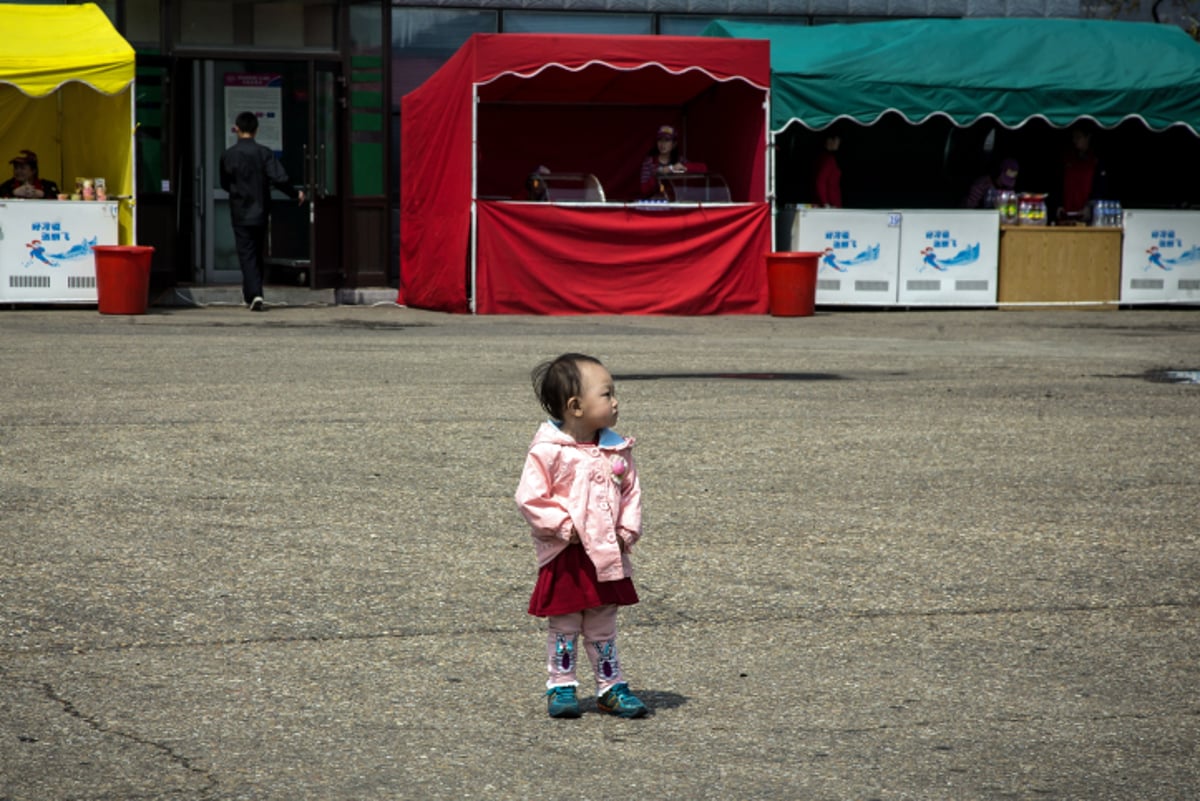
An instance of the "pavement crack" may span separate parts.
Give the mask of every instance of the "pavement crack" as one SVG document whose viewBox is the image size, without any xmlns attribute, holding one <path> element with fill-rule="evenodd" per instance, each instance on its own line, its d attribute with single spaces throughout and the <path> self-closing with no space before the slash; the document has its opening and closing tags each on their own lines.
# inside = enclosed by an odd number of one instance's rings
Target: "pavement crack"
<svg viewBox="0 0 1200 801">
<path fill-rule="evenodd" d="M 96 731 L 109 736 L 117 737 L 156 751 L 166 757 L 172 763 L 203 780 L 204 784 L 200 791 L 200 798 L 211 798 L 218 784 L 215 777 L 209 772 L 195 765 L 189 757 L 179 753 L 171 746 L 108 726 L 94 716 L 84 713 L 72 701 L 56 691 L 49 682 L 36 683 L 46 698 L 60 706 L 64 713 Z"/>
<path fill-rule="evenodd" d="M 1193 601 L 1177 601 L 1173 600 L 1140 604 L 1074 604 L 984 607 L 960 609 L 939 608 L 924 610 L 890 610 L 880 609 L 851 612 L 846 616 L 852 618 L 939 617 L 1012 615 L 1019 615 L 1053 613 L 1082 613 L 1116 611 L 1172 609 L 1194 609 L 1199 605 Z"/>
<path fill-rule="evenodd" d="M 177 641 L 147 642 L 143 641 L 98 645 L 65 644 L 26 649 L 19 651 L 0 648 L 0 657 L 52 653 L 68 653 L 74 655 L 98 653 L 114 653 L 144 650 L 205 649 L 264 646 L 268 645 L 317 644 L 364 642 L 383 640 L 443 636 L 449 634 L 513 634 L 524 630 L 516 627 L 495 626 L 477 629 L 464 630 L 459 628 L 418 628 L 349 634 L 305 634 Z"/>
</svg>

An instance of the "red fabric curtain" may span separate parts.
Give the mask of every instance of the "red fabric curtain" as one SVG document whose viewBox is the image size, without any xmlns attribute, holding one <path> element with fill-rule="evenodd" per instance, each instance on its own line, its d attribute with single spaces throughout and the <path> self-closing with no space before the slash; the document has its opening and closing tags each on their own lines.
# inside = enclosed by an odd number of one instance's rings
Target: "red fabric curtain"
<svg viewBox="0 0 1200 801">
<path fill-rule="evenodd" d="M 487 314 L 682 314 L 766 314 L 768 303 L 765 256 L 770 249 L 770 212 L 768 203 L 687 209 L 645 209 L 634 206 L 580 208 L 536 204 L 478 203 L 477 312 Z"/>
<path fill-rule="evenodd" d="M 468 264 L 472 175 L 472 85 L 473 67 L 470 48 L 463 48 L 418 90 L 402 99 L 400 292 L 398 301 L 414 307 L 462 313 L 469 312 Z"/>
</svg>

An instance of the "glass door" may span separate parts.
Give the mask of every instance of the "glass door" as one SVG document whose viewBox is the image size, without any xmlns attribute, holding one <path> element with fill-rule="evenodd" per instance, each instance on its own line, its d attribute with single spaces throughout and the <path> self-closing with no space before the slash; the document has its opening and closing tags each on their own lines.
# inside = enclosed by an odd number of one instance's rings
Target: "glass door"
<svg viewBox="0 0 1200 801">
<path fill-rule="evenodd" d="M 340 238 L 337 233 L 340 198 L 338 192 L 338 136 L 337 65 L 310 61 L 210 60 L 194 62 L 193 81 L 198 136 L 194 138 L 194 263 L 202 266 L 204 284 L 241 284 L 229 215 L 228 195 L 220 186 L 219 165 L 222 152 L 234 143 L 233 122 L 239 112 L 252 111 L 259 116 L 258 142 L 274 151 L 294 187 L 302 188 L 310 201 L 301 206 L 278 190 L 272 192 L 271 218 L 265 261 L 267 283 L 311 286 L 334 286 L 340 274 Z"/>
<path fill-rule="evenodd" d="M 309 252 L 313 255 L 309 283 L 314 288 L 338 287 L 341 283 L 344 239 L 342 233 L 342 198 L 339 186 L 341 155 L 339 127 L 343 118 L 339 94 L 340 81 L 337 65 L 317 62 L 311 64 L 312 108 L 310 144 L 306 153 L 306 194 L 309 198 Z"/>
</svg>

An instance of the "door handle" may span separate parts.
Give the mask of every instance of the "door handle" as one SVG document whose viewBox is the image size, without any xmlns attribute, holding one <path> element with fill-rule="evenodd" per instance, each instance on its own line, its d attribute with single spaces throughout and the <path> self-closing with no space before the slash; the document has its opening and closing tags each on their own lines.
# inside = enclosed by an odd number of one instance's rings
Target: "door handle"
<svg viewBox="0 0 1200 801">
<path fill-rule="evenodd" d="M 311 157 L 309 146 L 306 142 L 302 147 L 302 154 L 303 174 L 301 180 L 302 187 L 307 194 L 311 195 L 312 174 Z"/>
<path fill-rule="evenodd" d="M 316 165 L 317 179 L 317 191 L 322 199 L 328 196 L 328 188 L 325 182 L 326 178 L 326 159 L 327 155 L 325 143 L 318 144 L 318 160 Z"/>
</svg>

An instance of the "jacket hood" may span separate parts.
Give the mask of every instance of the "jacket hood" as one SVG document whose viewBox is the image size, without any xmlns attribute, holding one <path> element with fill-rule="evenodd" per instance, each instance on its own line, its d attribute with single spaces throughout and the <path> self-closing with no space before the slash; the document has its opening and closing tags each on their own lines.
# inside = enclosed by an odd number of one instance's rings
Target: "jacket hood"
<svg viewBox="0 0 1200 801">
<path fill-rule="evenodd" d="M 577 446 L 591 443 L 578 443 L 570 436 L 562 432 L 560 422 L 552 420 L 547 420 L 540 425 L 534 437 L 534 443 L 548 442 L 563 445 L 570 445 Z M 631 446 L 634 442 L 633 438 L 626 438 L 610 428 L 602 428 L 599 434 L 598 446 L 607 449 L 619 449 Z"/>
</svg>

